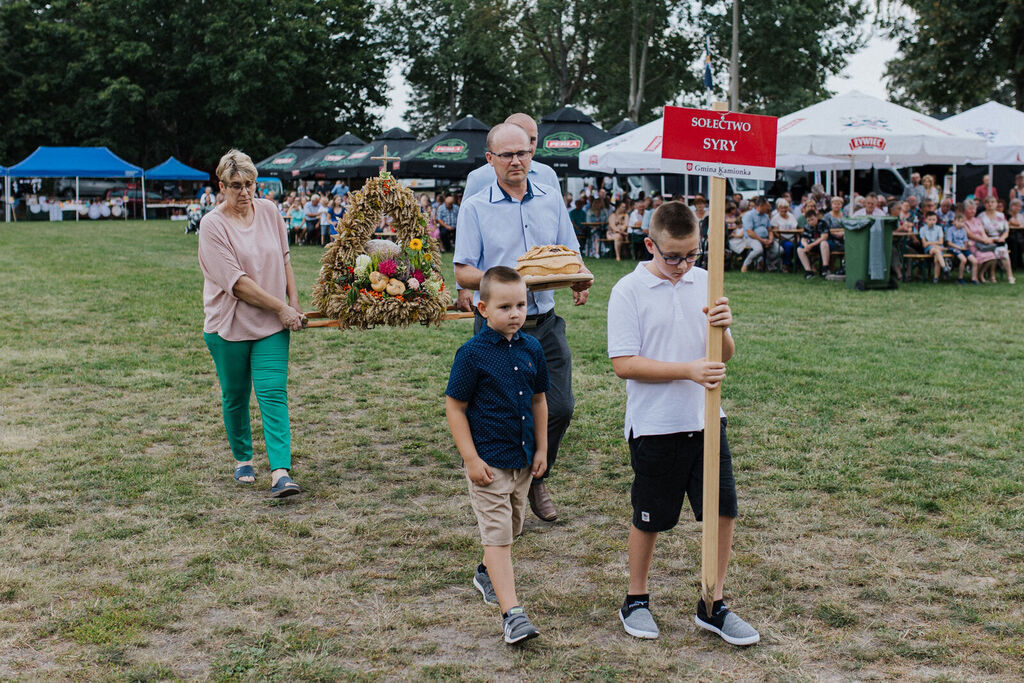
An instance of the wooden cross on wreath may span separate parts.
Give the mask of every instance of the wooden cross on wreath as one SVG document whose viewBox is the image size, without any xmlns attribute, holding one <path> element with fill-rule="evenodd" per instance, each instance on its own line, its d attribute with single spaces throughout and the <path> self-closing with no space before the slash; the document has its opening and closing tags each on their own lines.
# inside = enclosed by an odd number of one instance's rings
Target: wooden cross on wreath
<svg viewBox="0 0 1024 683">
<path fill-rule="evenodd" d="M 386 144 L 382 147 L 382 156 L 371 157 L 371 160 L 379 160 L 383 161 L 383 169 L 381 170 L 388 171 L 387 165 L 389 161 L 400 162 L 400 157 L 396 156 L 388 156 L 388 148 Z"/>
</svg>

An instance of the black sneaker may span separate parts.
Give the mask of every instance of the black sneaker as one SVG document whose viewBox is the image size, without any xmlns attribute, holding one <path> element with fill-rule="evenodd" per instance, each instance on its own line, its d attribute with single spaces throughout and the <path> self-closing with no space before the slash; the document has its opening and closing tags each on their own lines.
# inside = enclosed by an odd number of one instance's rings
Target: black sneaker
<svg viewBox="0 0 1024 683">
<path fill-rule="evenodd" d="M 514 644 L 537 637 L 539 634 L 539 630 L 533 626 L 522 607 L 517 606 L 509 609 L 508 613 L 503 618 L 503 625 L 504 641 L 509 644 Z"/>
<path fill-rule="evenodd" d="M 758 642 L 760 638 L 759 634 L 756 630 L 735 614 L 730 611 L 722 601 L 716 601 L 713 606 L 714 612 L 710 617 L 707 613 L 704 601 L 699 599 L 695 621 L 698 626 L 718 634 L 728 643 L 739 646 L 751 645 Z"/>
<path fill-rule="evenodd" d="M 812 272 L 809 271 L 805 273 L 805 279 L 808 280 L 813 279 L 816 275 Z"/>
</svg>

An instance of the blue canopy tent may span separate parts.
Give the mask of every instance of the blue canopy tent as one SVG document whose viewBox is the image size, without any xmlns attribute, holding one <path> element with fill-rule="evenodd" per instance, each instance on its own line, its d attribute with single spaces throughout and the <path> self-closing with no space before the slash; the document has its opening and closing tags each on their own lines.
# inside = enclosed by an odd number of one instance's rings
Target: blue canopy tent
<svg viewBox="0 0 1024 683">
<path fill-rule="evenodd" d="M 67 178 L 74 177 L 76 181 L 76 204 L 79 199 L 78 179 L 82 177 L 91 178 L 142 178 L 143 217 L 145 221 L 145 181 L 143 169 L 125 161 L 105 147 L 52 147 L 40 146 L 24 160 L 7 169 L 7 176 L 12 177 Z"/>
<path fill-rule="evenodd" d="M 145 171 L 145 177 L 151 180 L 181 180 L 207 182 L 210 180 L 210 174 L 188 166 L 172 156 L 159 165 Z"/>
</svg>

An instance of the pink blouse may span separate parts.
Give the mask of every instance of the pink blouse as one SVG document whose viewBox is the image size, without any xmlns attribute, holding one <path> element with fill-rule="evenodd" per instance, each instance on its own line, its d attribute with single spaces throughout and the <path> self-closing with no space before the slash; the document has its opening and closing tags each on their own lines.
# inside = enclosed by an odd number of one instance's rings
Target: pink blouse
<svg viewBox="0 0 1024 683">
<path fill-rule="evenodd" d="M 227 341 L 258 340 L 285 329 L 276 313 L 249 304 L 235 297 L 232 289 L 240 277 L 246 275 L 267 292 L 287 302 L 287 283 L 285 266 L 290 258 L 286 227 L 274 203 L 263 199 L 254 199 L 254 219 L 249 226 L 242 228 L 232 225 L 224 214 L 222 205 L 202 218 L 200 226 L 198 256 L 204 279 L 203 299 L 205 319 L 204 332 L 217 334 Z"/>
</svg>

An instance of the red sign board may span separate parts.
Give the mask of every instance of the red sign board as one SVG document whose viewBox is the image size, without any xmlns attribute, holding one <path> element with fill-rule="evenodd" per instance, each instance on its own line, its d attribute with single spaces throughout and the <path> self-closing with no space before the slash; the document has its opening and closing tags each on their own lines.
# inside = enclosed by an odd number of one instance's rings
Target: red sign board
<svg viewBox="0 0 1024 683">
<path fill-rule="evenodd" d="M 666 171 L 699 175 L 767 180 L 775 180 L 777 119 L 773 117 L 665 106 L 662 147 L 662 169 Z"/>
</svg>

